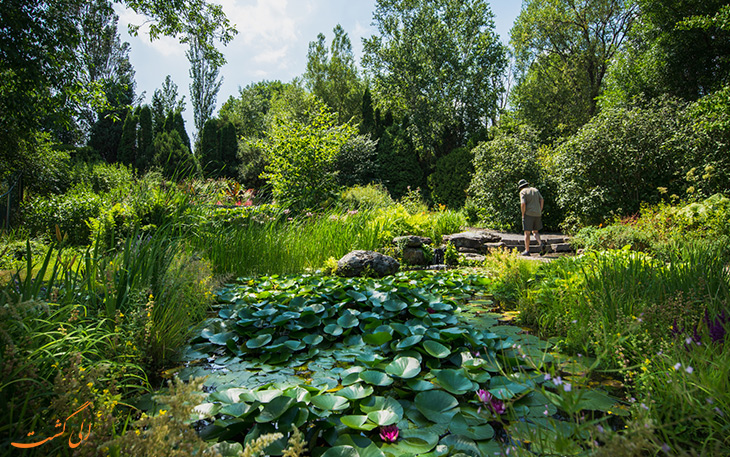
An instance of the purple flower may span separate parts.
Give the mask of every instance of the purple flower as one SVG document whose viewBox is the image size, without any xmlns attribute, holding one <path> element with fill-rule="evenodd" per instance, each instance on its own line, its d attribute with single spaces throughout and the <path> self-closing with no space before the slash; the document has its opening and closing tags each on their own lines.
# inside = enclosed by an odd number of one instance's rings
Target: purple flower
<svg viewBox="0 0 730 457">
<path fill-rule="evenodd" d="M 486 404 L 492 402 L 490 401 L 494 398 L 493 397 L 490 392 L 484 389 L 481 389 L 477 391 L 477 395 L 480 401 L 481 401 Z"/>
<path fill-rule="evenodd" d="M 383 442 L 387 442 L 391 443 L 396 441 L 398 439 L 399 431 L 398 426 L 394 425 L 387 426 L 381 427 L 380 432 L 380 437 Z"/>
<path fill-rule="evenodd" d="M 495 399 L 492 399 L 491 403 L 491 407 L 495 414 L 500 415 L 505 413 L 506 409 L 506 407 L 503 401 Z"/>
<path fill-rule="evenodd" d="M 564 391 L 569 392 L 572 390 L 572 385 L 570 383 L 566 382 L 565 382 L 563 386 L 564 390 Z"/>
<path fill-rule="evenodd" d="M 707 309 L 705 312 L 705 322 L 707 325 L 709 335 L 712 341 L 716 343 L 724 341 L 724 339 L 730 320 L 724 310 L 717 316 L 711 320 Z"/>
</svg>

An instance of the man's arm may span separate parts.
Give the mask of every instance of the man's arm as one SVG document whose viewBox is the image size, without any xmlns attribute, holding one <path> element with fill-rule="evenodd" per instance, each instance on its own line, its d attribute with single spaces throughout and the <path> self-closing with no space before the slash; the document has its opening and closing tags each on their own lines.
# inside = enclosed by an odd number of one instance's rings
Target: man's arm
<svg viewBox="0 0 730 457">
<path fill-rule="evenodd" d="M 522 216 L 524 219 L 525 215 L 526 208 L 526 204 L 525 202 L 521 202 L 521 210 Z"/>
<path fill-rule="evenodd" d="M 541 212 L 542 212 L 544 204 L 544 200 L 541 196 L 540 199 L 540 204 Z M 524 211 L 523 209 L 523 213 L 524 215 Z"/>
</svg>

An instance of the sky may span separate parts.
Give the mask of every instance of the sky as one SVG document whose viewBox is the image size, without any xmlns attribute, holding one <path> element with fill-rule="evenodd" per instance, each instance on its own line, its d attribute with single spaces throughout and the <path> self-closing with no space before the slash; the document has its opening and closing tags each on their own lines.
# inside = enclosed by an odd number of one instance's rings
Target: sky
<svg viewBox="0 0 730 457">
<path fill-rule="evenodd" d="M 309 42 L 316 40 L 318 34 L 323 32 L 329 45 L 333 37 L 333 28 L 340 23 L 351 40 L 355 59 L 359 67 L 362 54 L 362 38 L 375 34 L 376 30 L 371 23 L 376 0 L 213 0 L 222 6 L 230 22 L 234 24 L 239 33 L 227 46 L 218 48 L 224 53 L 227 62 L 220 72 L 223 80 L 217 99 L 214 115 L 228 98 L 237 96 L 240 88 L 264 80 L 277 80 L 288 82 L 304 73 Z M 142 28 L 138 37 L 128 35 L 128 24 L 143 25 L 146 18 L 118 6 L 119 28 L 122 41 L 130 42 L 130 60 L 135 70 L 136 94 L 145 94 L 142 103 L 150 103 L 154 91 L 161 87 L 166 75 L 170 75 L 180 95 L 185 95 L 186 108 L 183 114 L 188 132 L 194 136 L 193 112 L 189 94 L 189 63 L 185 55 L 186 47 L 173 38 L 166 37 L 151 41 Z M 495 17 L 495 30 L 505 44 L 508 40 L 509 31 L 521 8 L 521 0 L 491 0 L 490 5 Z"/>
</svg>

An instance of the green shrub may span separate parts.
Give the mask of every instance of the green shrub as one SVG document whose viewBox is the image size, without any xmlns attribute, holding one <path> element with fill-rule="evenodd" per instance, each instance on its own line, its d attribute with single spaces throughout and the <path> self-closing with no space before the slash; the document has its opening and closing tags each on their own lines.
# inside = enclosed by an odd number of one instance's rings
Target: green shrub
<svg viewBox="0 0 730 457">
<path fill-rule="evenodd" d="M 447 207 L 455 209 L 461 208 L 464 204 L 466 199 L 466 191 L 470 184 L 474 172 L 473 157 L 471 152 L 465 148 L 457 148 L 447 155 L 437 159 L 435 171 L 428 178 L 428 183 L 431 194 L 431 199 L 434 203 L 446 205 Z"/>
<path fill-rule="evenodd" d="M 88 244 L 91 231 L 87 223 L 89 219 L 98 217 L 104 204 L 102 198 L 85 185 L 79 185 L 60 195 L 38 196 L 23 204 L 22 208 L 23 220 L 33 234 L 38 235 L 54 236 L 58 226 L 61 236 L 68 237 L 68 241 L 73 244 Z"/>
<path fill-rule="evenodd" d="M 70 170 L 70 177 L 72 184 L 79 184 L 88 185 L 90 189 L 97 193 L 109 192 L 118 188 L 124 188 L 128 189 L 134 179 L 133 171 L 128 167 L 119 163 L 111 164 L 101 161 L 93 162 L 76 162 Z"/>
<path fill-rule="evenodd" d="M 371 209 L 391 206 L 394 202 L 387 190 L 382 184 L 369 184 L 364 186 L 358 185 L 348 188 L 342 192 L 341 201 L 342 205 L 347 208 L 364 209 Z"/>
<path fill-rule="evenodd" d="M 513 134 L 498 132 L 493 140 L 480 144 L 473 150 L 475 173 L 468 190 L 470 207 L 477 207 L 480 219 L 491 228 L 513 230 L 521 230 L 521 218 L 519 194 L 517 184 L 520 179 L 525 179 L 533 186 L 539 189 L 545 201 L 543 213 L 543 223 L 546 229 L 556 228 L 560 219 L 552 182 L 546 174 L 539 155 L 539 145 L 536 133 L 526 127 Z"/>
<path fill-rule="evenodd" d="M 337 180 L 340 186 L 348 186 L 366 185 L 379 180 L 381 172 L 378 168 L 376 150 L 377 146 L 377 142 L 372 140 L 369 135 L 356 135 L 349 139 L 341 148 L 336 160 Z"/>
<path fill-rule="evenodd" d="M 638 213 L 642 203 L 656 204 L 666 194 L 682 195 L 686 185 L 683 177 L 686 171 L 684 158 L 690 156 L 697 140 L 692 128 L 692 123 L 683 104 L 668 99 L 650 102 L 646 107 L 616 108 L 604 110 L 564 143 L 557 147 L 552 172 L 558 184 L 558 200 L 561 207 L 565 209 L 565 225 L 571 228 L 606 222 L 616 216 L 628 216 Z"/>
<path fill-rule="evenodd" d="M 417 153 L 406 127 L 399 125 L 392 125 L 386 129 L 378 143 L 377 162 L 381 174 L 379 178 L 386 187 L 393 198 L 398 199 L 407 194 L 408 188 L 425 187 L 425 177 L 423 169 L 419 162 Z"/>
</svg>

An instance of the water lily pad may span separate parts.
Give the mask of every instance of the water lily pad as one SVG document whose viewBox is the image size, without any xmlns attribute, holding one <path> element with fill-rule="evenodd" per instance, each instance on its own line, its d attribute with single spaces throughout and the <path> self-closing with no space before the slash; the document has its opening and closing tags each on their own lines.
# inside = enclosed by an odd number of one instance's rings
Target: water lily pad
<svg viewBox="0 0 730 457">
<path fill-rule="evenodd" d="M 388 311 L 395 312 L 399 312 L 407 308 L 408 306 L 406 303 L 398 300 L 388 300 L 383 303 L 383 308 Z"/>
<path fill-rule="evenodd" d="M 395 350 L 400 351 L 409 348 L 420 342 L 424 337 L 421 335 L 414 335 L 403 339 L 395 345 Z"/>
<path fill-rule="evenodd" d="M 281 416 L 293 405 L 297 402 L 292 398 L 283 395 L 275 398 L 265 405 L 261 413 L 257 416 L 255 420 L 260 423 L 270 423 L 277 420 Z"/>
<path fill-rule="evenodd" d="M 388 374 L 405 379 L 409 379 L 413 378 L 419 374 L 421 370 L 420 364 L 417 359 L 410 357 L 399 357 L 388 365 L 386 366 L 385 370 Z"/>
<path fill-rule="evenodd" d="M 343 333 L 343 329 L 340 325 L 334 324 L 329 324 L 324 327 L 324 332 L 334 336 L 338 336 L 342 334 Z"/>
<path fill-rule="evenodd" d="M 464 372 L 459 370 L 446 369 L 448 370 L 439 370 L 436 374 L 436 380 L 440 386 L 449 392 L 455 395 L 462 395 L 469 391 L 476 390 L 477 386 L 470 380 L 469 380 Z"/>
<path fill-rule="evenodd" d="M 448 423 L 458 411 L 458 401 L 450 394 L 446 392 L 438 390 L 432 390 L 417 394 L 414 401 L 415 406 L 421 414 L 432 422 L 441 423 Z"/>
<path fill-rule="evenodd" d="M 346 295 L 352 298 L 357 302 L 363 302 L 367 301 L 367 297 L 363 294 L 352 289 L 346 292 Z"/>
<path fill-rule="evenodd" d="M 246 346 L 250 349 L 256 349 L 266 345 L 272 340 L 272 335 L 268 334 L 263 334 L 256 337 L 257 338 L 250 339 L 246 342 Z"/>
<path fill-rule="evenodd" d="M 341 417 L 340 416 L 340 421 L 345 425 L 350 428 L 357 430 L 361 430 L 368 431 L 373 429 L 377 427 L 377 424 L 368 420 L 368 415 L 346 415 Z"/>
<path fill-rule="evenodd" d="M 306 344 L 311 346 L 315 346 L 321 343 L 324 339 L 321 335 L 317 334 L 310 334 L 302 338 L 302 341 Z"/>
<path fill-rule="evenodd" d="M 446 346 L 436 341 L 428 340 L 423 342 L 423 346 L 425 350 L 428 354 L 432 356 L 440 359 L 448 357 L 451 353 L 451 350 Z"/>
<path fill-rule="evenodd" d="M 343 328 L 351 328 L 356 327 L 359 323 L 359 319 L 354 315 L 350 313 L 346 313 L 337 319 L 337 324 Z"/>
<path fill-rule="evenodd" d="M 318 408 L 328 411 L 340 411 L 346 409 L 349 405 L 349 401 L 345 398 L 341 396 L 329 394 L 323 394 L 311 398 L 311 403 Z"/>
<path fill-rule="evenodd" d="M 394 411 L 388 410 L 379 410 L 367 413 L 368 420 L 373 422 L 380 426 L 385 426 L 395 424 L 403 417 L 398 415 Z"/>
<path fill-rule="evenodd" d="M 320 456 L 322 457 L 359 457 L 359 453 L 355 447 L 345 445 L 343 446 L 336 446 L 329 449 Z"/>
<path fill-rule="evenodd" d="M 380 346 L 392 340 L 392 334 L 388 332 L 377 332 L 370 334 L 364 334 L 362 337 L 364 342 L 374 346 Z"/>
<path fill-rule="evenodd" d="M 303 341 L 287 340 L 289 341 L 284 342 L 284 346 L 285 346 L 292 351 L 298 351 L 303 349 L 307 346 L 306 345 Z"/>
<path fill-rule="evenodd" d="M 368 384 L 378 386 L 387 386 L 393 384 L 393 379 L 385 373 L 378 371 L 370 370 L 372 371 L 365 371 L 359 374 L 360 379 L 361 379 Z"/>
<path fill-rule="evenodd" d="M 363 386 L 360 384 L 355 384 L 344 388 L 338 391 L 337 394 L 346 398 L 350 400 L 355 400 L 364 398 L 370 396 L 374 391 L 372 387 L 368 386 Z"/>
</svg>

